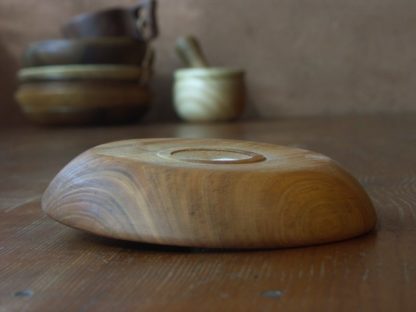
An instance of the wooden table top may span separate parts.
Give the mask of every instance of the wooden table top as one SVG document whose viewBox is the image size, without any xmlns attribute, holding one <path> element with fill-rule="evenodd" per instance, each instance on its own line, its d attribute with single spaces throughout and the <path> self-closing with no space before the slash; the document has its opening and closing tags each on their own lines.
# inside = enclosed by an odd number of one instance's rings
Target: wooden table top
<svg viewBox="0 0 416 312">
<path fill-rule="evenodd" d="M 237 311 L 412 311 L 416 302 L 416 115 L 408 115 L 289 119 L 263 122 L 247 122 L 211 125 L 173 124 L 99 128 L 36 128 L 30 127 L 0 129 L 0 311 Z M 246 251 L 205 250 L 157 246 L 104 239 L 69 228 L 47 218 L 40 209 L 40 197 L 49 182 L 66 163 L 85 149 L 101 143 L 122 139 L 145 137 L 210 137 L 252 140 L 308 148 L 325 154 L 335 159 L 359 179 L 373 200 L 378 216 L 377 230 L 362 237 L 342 242 L 304 248 Z"/>
</svg>

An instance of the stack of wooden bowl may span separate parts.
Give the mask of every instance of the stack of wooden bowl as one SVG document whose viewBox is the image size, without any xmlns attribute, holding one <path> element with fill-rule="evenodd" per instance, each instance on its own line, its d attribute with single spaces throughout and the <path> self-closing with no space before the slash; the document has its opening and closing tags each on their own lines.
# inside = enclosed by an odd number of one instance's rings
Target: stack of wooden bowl
<svg viewBox="0 0 416 312">
<path fill-rule="evenodd" d="M 155 12 L 156 4 L 154 0 L 147 0 L 131 8 L 116 8 L 77 16 L 68 23 L 62 29 L 66 39 L 52 40 L 33 43 L 24 53 L 22 62 L 23 67 L 18 73 L 20 86 L 16 94 L 16 98 L 22 110 L 28 118 L 37 123 L 58 125 L 73 124 L 119 123 L 135 121 L 148 110 L 151 100 L 151 94 L 148 83 L 151 76 L 154 56 L 150 41 L 157 36 L 157 32 Z"/>
</svg>

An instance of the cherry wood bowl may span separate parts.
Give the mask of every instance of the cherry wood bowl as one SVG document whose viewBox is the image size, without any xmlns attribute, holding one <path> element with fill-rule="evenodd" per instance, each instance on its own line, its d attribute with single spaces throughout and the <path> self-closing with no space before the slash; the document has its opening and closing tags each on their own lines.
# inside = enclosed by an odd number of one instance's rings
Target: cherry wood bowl
<svg viewBox="0 0 416 312">
<path fill-rule="evenodd" d="M 31 120 L 36 123 L 50 125 L 106 124 L 107 123 L 124 123 L 138 120 L 149 109 L 151 101 L 151 93 L 147 86 L 141 86 L 135 82 L 99 81 L 90 81 L 86 82 L 59 82 L 27 83 L 20 86 L 15 96 L 23 113 Z"/>
<path fill-rule="evenodd" d="M 37 42 L 30 45 L 25 51 L 22 58 L 22 63 L 23 67 L 31 67 L 53 65 L 80 64 L 114 64 L 141 65 L 144 59 L 148 47 L 147 43 L 138 41 L 127 37 L 107 37 L 105 38 L 94 38 L 50 40 Z"/>
<path fill-rule="evenodd" d="M 100 235 L 114 238 L 151 243 L 186 246 L 232 248 L 291 247 L 324 243 L 342 240 L 360 235 L 373 229 L 376 219 L 374 208 L 367 194 L 355 179 L 330 158 L 314 152 L 299 149 L 254 142 L 214 139 L 144 139 L 120 141 L 101 145 L 86 151 L 69 163 L 52 181 L 42 197 L 42 208 L 49 216 L 66 225 Z"/>
</svg>

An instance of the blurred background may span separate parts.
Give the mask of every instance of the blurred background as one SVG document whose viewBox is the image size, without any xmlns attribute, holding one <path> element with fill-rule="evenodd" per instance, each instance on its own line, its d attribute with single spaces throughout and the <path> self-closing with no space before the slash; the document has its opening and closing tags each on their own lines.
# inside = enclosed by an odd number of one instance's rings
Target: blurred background
<svg viewBox="0 0 416 312">
<path fill-rule="evenodd" d="M 177 119 L 172 106 L 171 92 L 172 74 L 175 69 L 182 66 L 174 51 L 175 40 L 180 35 L 191 33 L 199 38 L 211 64 L 243 68 L 247 71 L 248 103 L 246 118 L 275 118 L 291 116 L 353 114 L 370 113 L 390 113 L 416 110 L 416 2 L 411 0 L 242 0 L 158 0 L 158 15 L 160 34 L 154 44 L 157 54 L 153 89 L 156 96 L 152 109 L 145 119 L 149 121 L 171 121 Z M 0 0 L 0 115 L 2 124 L 25 122 L 12 98 L 17 84 L 15 75 L 19 65 L 21 54 L 29 42 L 60 37 L 60 25 L 72 16 L 81 13 L 109 7 L 136 4 L 130 0 L 103 0 L 99 1 L 83 0 Z"/>
</svg>

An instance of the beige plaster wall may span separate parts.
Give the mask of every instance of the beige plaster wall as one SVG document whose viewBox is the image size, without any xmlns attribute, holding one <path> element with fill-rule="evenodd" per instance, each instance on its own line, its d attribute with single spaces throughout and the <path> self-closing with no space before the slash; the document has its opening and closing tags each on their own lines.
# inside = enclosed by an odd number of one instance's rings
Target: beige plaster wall
<svg viewBox="0 0 416 312">
<path fill-rule="evenodd" d="M 248 115 L 268 118 L 281 116 L 409 111 L 416 111 L 416 2 L 410 0 L 180 0 L 159 0 L 159 12 L 161 35 L 155 43 L 158 55 L 154 87 L 157 97 L 153 111 L 147 117 L 152 120 L 165 120 L 174 118 L 170 97 L 171 75 L 174 69 L 180 66 L 173 49 L 175 38 L 180 34 L 193 33 L 199 37 L 212 64 L 246 68 L 249 91 L 249 104 Z M 15 115 L 16 110 L 9 105 L 14 84 L 13 78 L 21 52 L 28 42 L 59 36 L 59 25 L 71 16 L 86 10 L 92 10 L 109 6 L 131 4 L 135 1 L 123 0 L 119 1 L 109 0 L 98 1 L 86 0 L 0 0 L 0 73 L 2 82 L 0 89 L 0 113 L 2 117 Z"/>
</svg>

